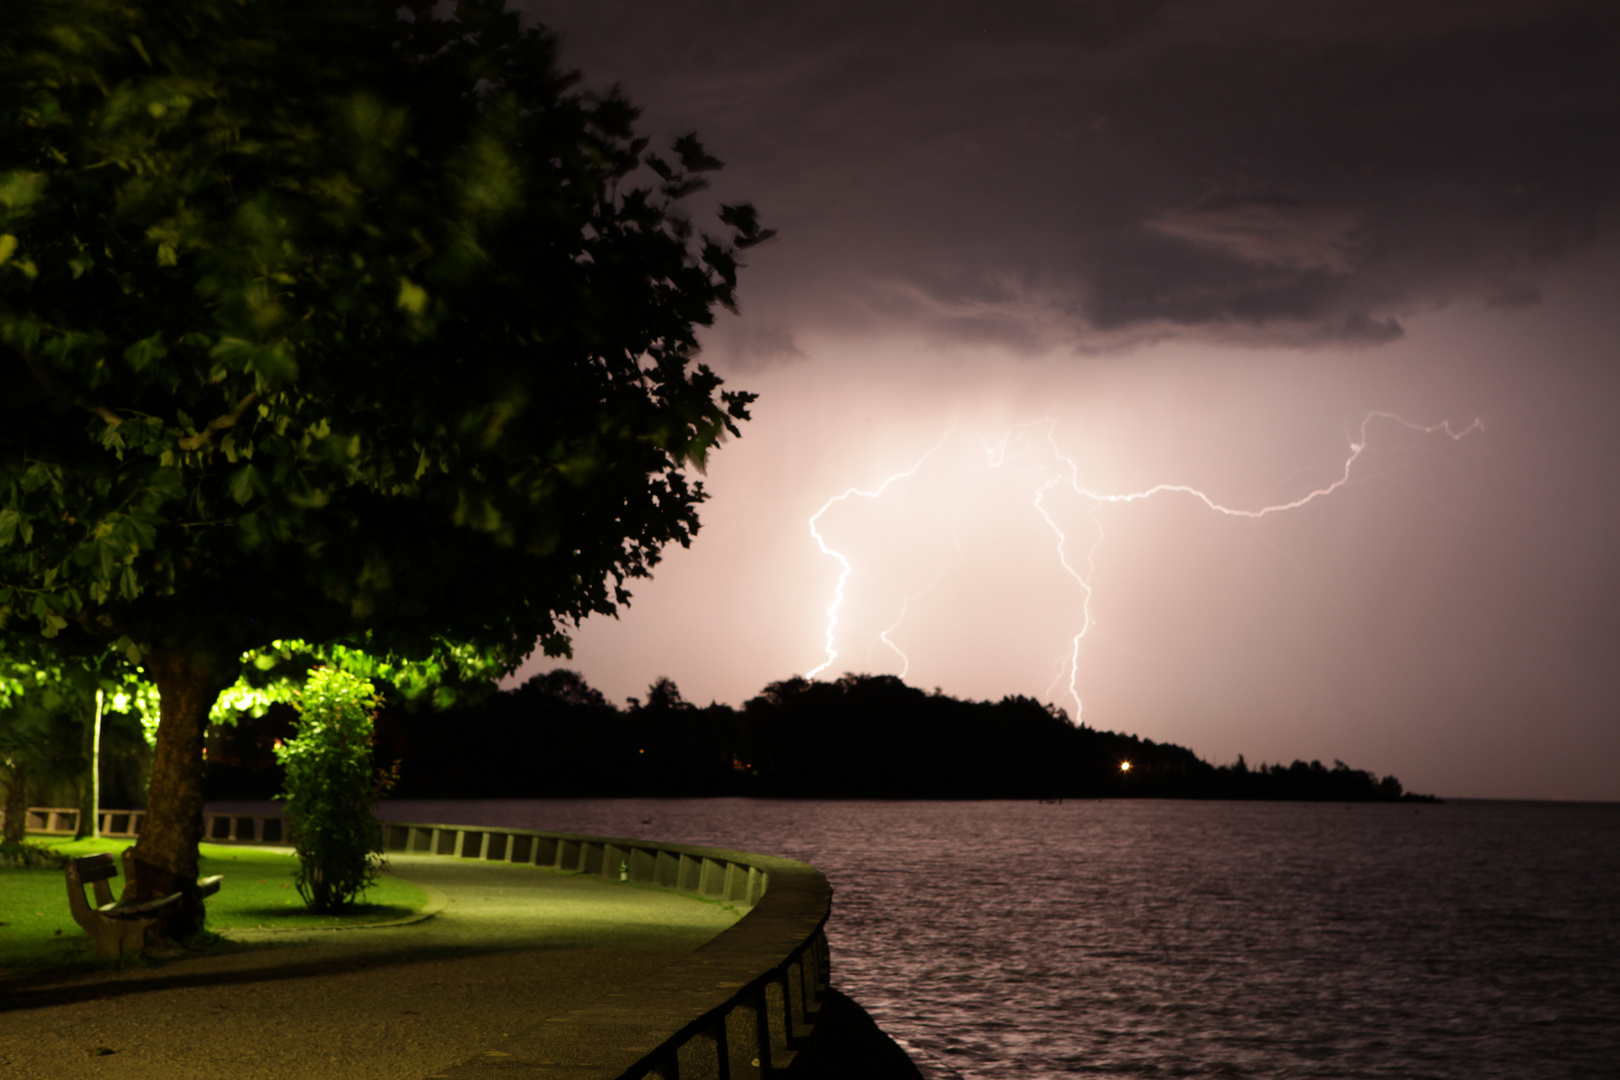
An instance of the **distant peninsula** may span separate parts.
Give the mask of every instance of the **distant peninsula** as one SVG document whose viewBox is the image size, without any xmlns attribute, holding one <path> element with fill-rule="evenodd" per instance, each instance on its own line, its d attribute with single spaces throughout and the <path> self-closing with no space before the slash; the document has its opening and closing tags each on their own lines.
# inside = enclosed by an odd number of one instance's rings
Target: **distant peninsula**
<svg viewBox="0 0 1620 1080">
<path fill-rule="evenodd" d="M 474 705 L 451 710 L 388 708 L 377 719 L 376 757 L 380 768 L 399 762 L 396 798 L 747 796 L 803 798 L 1044 799 L 1122 797 L 1382 802 L 1439 800 L 1404 792 L 1400 781 L 1335 762 L 1331 768 L 1316 763 L 1212 765 L 1181 746 L 1071 724 L 1063 711 L 1022 696 L 981 703 L 917 689 L 892 676 L 847 675 L 835 681 L 787 680 L 770 684 L 740 709 L 721 704 L 694 706 L 667 677 L 652 684 L 646 698 L 617 708 L 573 670 L 556 669 Z M 270 747 L 291 734 L 291 711 L 279 706 L 261 719 L 211 729 L 205 786 L 210 798 L 265 798 L 281 785 Z"/>
</svg>

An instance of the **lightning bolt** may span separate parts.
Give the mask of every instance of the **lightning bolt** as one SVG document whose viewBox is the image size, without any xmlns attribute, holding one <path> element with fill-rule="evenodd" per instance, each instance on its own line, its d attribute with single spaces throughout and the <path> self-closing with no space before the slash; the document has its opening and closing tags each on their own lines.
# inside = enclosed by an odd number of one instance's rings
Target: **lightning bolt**
<svg viewBox="0 0 1620 1080">
<path fill-rule="evenodd" d="M 1446 420 L 1435 424 L 1414 423 L 1393 412 L 1373 411 L 1363 417 L 1338 475 L 1329 482 L 1288 501 L 1252 508 L 1232 507 L 1191 486 L 1164 482 L 1135 492 L 1103 493 L 1081 484 L 1077 462 L 1063 451 L 1054 435 L 1055 421 L 1049 418 L 1017 425 L 999 439 L 983 442 L 988 467 L 999 470 L 1011 460 L 1027 455 L 1032 438 L 1044 441 L 1061 468 L 1037 485 L 1032 495 L 1032 508 L 1054 535 L 1058 564 L 1077 586 L 1081 596 L 1081 624 L 1058 663 L 1058 673 L 1048 691 L 1048 697 L 1067 673 L 1067 690 L 1076 707 L 1074 722 L 1079 724 L 1083 710 L 1078 684 L 1081 643 L 1097 624 L 1092 609 L 1096 553 L 1105 536 L 1099 511 L 1109 505 L 1133 503 L 1161 495 L 1179 494 L 1194 498 L 1211 511 L 1230 517 L 1257 519 L 1303 507 L 1348 485 L 1355 466 L 1369 445 L 1369 426 L 1380 420 L 1423 434 L 1442 433 L 1456 442 L 1485 426 L 1479 417 L 1459 429 Z M 833 505 L 856 497 L 878 499 L 892 484 L 915 475 L 951 434 L 950 430 L 906 471 L 892 475 L 873 491 L 851 488 L 827 501 L 810 520 L 810 531 L 823 553 L 837 560 L 842 567 L 833 599 L 827 610 L 825 661 L 806 676 L 813 678 L 827 669 L 839 655 L 835 647 L 838 612 L 845 598 L 845 587 L 854 569 L 845 555 L 829 547 L 816 525 Z M 1078 565 L 1070 553 L 1070 537 L 1047 506 L 1050 494 L 1064 487 L 1090 504 L 1086 514 L 1096 530 Z M 911 602 L 932 590 L 952 567 L 960 564 L 960 543 L 957 560 L 942 567 L 926 587 L 904 598 L 896 620 L 880 633 L 878 640 L 899 655 L 903 663 L 902 679 L 909 670 L 909 658 L 890 636 L 900 628 Z"/>
<path fill-rule="evenodd" d="M 908 469 L 888 477 L 875 490 L 867 491 L 852 487 L 826 501 L 808 521 L 809 531 L 822 553 L 836 560 L 841 568 L 834 592 L 834 597 L 827 610 L 827 621 L 825 635 L 825 661 L 807 673 L 806 678 L 813 679 L 835 662 L 839 654 L 835 647 L 835 640 L 838 612 L 844 601 L 846 584 L 853 570 L 849 561 L 842 553 L 830 547 L 818 527 L 819 520 L 834 506 L 854 498 L 877 499 L 894 484 L 915 475 L 922 467 L 943 445 L 954 429 L 954 425 L 940 436 L 939 440 Z"/>
</svg>

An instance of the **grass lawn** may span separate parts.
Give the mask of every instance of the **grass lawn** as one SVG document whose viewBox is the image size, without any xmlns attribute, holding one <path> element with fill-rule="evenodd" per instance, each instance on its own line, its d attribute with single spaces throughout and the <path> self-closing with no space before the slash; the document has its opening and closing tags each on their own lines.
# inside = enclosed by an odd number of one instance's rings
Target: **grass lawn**
<svg viewBox="0 0 1620 1080">
<path fill-rule="evenodd" d="M 221 890 L 207 901 L 207 929 L 214 931 L 243 928 L 288 929 L 352 926 L 396 920 L 421 910 L 428 900 L 425 889 L 387 876 L 364 895 L 364 902 L 342 915 L 318 915 L 307 910 L 292 883 L 297 863 L 291 854 L 262 848 L 204 843 L 200 847 L 200 874 L 224 874 Z M 19 870 L 0 867 L 0 972 L 94 963 L 92 940 L 74 921 L 69 910 L 64 875 L 61 870 Z M 74 857 L 101 852 L 120 854 L 132 840 L 70 840 L 35 836 L 57 850 Z M 112 882 L 116 894 L 123 884 L 122 876 Z"/>
</svg>

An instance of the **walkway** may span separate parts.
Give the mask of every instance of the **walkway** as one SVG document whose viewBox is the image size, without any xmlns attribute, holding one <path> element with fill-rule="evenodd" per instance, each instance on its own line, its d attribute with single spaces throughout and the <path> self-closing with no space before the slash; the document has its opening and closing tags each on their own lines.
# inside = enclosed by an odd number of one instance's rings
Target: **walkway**
<svg viewBox="0 0 1620 1080">
<path fill-rule="evenodd" d="M 630 885 L 530 868 L 391 854 L 394 873 L 448 900 L 440 913 L 413 925 L 339 932 L 230 932 L 240 950 L 143 969 L 76 977 L 0 994 L 0 1074 L 11 1080 L 77 1080 L 94 1076 L 132 1080 L 370 1080 L 424 1078 L 550 1016 L 578 1007 L 678 959 L 732 924 L 735 915 L 718 904 Z"/>
</svg>

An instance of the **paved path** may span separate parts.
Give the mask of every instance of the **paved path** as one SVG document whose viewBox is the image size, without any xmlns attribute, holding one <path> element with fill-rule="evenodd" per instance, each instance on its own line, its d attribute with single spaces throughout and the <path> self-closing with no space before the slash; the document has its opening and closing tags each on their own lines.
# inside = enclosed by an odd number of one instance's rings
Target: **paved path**
<svg viewBox="0 0 1620 1080">
<path fill-rule="evenodd" d="M 545 1018 L 580 1006 L 690 952 L 731 924 L 736 916 L 717 904 L 634 886 L 529 868 L 395 854 L 394 873 L 448 899 L 441 912 L 415 925 L 337 932 L 230 932 L 238 947 L 224 954 L 178 960 L 160 966 L 69 978 L 0 994 L 0 1075 L 9 1080 L 77 1080 L 82 1077 L 115 1077 L 119 1080 L 398 1080 L 425 1077 Z"/>
</svg>

